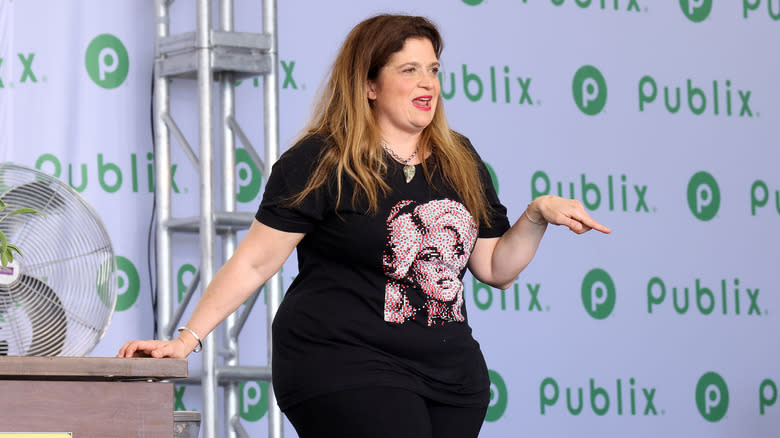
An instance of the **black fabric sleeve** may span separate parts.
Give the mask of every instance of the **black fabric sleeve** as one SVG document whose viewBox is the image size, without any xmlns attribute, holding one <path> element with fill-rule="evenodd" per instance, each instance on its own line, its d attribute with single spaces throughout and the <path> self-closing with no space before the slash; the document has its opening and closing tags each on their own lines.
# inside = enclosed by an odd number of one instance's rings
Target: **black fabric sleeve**
<svg viewBox="0 0 780 438">
<path fill-rule="evenodd" d="M 458 134 L 463 141 L 465 146 L 472 152 L 477 162 L 481 183 L 484 189 L 486 200 L 488 204 L 488 211 L 489 223 L 480 223 L 478 238 L 491 238 L 500 237 L 511 227 L 507 215 L 507 209 L 500 201 L 497 194 L 489 171 L 485 164 L 468 138 Z"/>
<path fill-rule="evenodd" d="M 490 219 L 490 224 L 480 224 L 480 228 L 478 237 L 485 238 L 501 237 L 511 227 L 507 215 L 507 209 L 500 201 L 496 192 L 491 178 L 489 172 L 484 163 L 480 161 L 480 176 L 483 182 L 482 183 L 485 188 L 486 198 L 489 205 L 488 216 Z"/>
<path fill-rule="evenodd" d="M 316 166 L 320 152 L 324 146 L 322 140 L 317 137 L 311 137 L 303 140 L 286 151 L 273 166 L 271 174 L 266 185 L 263 197 L 255 217 L 260 222 L 273 228 L 286 232 L 307 233 L 312 231 L 323 218 L 327 210 L 329 203 L 325 195 L 328 190 L 321 189 L 309 194 L 304 201 L 292 205 L 292 198 L 302 191 Z"/>
</svg>

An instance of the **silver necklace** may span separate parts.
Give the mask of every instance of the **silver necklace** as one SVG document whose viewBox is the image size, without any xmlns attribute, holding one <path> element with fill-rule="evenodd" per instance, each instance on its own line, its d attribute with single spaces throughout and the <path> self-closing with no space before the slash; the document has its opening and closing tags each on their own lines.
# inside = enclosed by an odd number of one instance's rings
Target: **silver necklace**
<svg viewBox="0 0 780 438">
<path fill-rule="evenodd" d="M 405 160 L 395 153 L 385 141 L 381 139 L 381 145 L 394 159 L 398 161 L 404 165 L 403 170 L 405 177 L 406 184 L 412 180 L 415 175 L 416 169 L 414 165 L 407 164 L 417 155 L 417 146 L 413 153 Z"/>
</svg>

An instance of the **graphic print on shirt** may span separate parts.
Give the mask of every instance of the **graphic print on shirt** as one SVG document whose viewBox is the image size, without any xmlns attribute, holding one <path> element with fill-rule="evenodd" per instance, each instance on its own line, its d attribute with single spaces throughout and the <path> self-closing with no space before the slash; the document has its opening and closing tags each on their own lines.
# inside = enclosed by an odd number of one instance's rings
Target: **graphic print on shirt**
<svg viewBox="0 0 780 438">
<path fill-rule="evenodd" d="M 464 321 L 463 310 L 463 284 L 458 275 L 465 268 L 477 237 L 477 226 L 472 216 L 461 203 L 448 199 L 420 203 L 412 201 L 401 201 L 392 208 L 387 220 L 388 237 L 383 256 L 383 268 L 387 278 L 384 307 L 384 320 L 388 322 L 401 323 L 414 318 L 418 311 L 427 310 L 427 325 L 432 325 L 437 322 Z"/>
</svg>

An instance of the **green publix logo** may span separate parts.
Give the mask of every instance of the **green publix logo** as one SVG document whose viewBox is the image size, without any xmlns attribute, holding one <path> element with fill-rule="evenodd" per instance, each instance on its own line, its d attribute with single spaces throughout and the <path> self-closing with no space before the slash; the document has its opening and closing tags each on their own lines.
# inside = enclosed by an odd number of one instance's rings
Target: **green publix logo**
<svg viewBox="0 0 780 438">
<path fill-rule="evenodd" d="M 583 306 L 587 313 L 593 318 L 599 320 L 605 319 L 611 315 L 615 307 L 616 301 L 616 288 L 614 282 L 610 276 L 605 270 L 598 268 L 594 268 L 585 275 L 581 287 L 581 295 Z"/>
<path fill-rule="evenodd" d="M 557 412 L 578 416 L 585 412 L 589 412 L 598 416 L 653 416 L 664 415 L 665 411 L 658 408 L 655 403 L 657 389 L 653 387 L 640 387 L 635 378 L 624 379 L 618 378 L 606 384 L 601 381 L 597 383 L 596 378 L 589 378 L 587 386 L 564 387 L 563 389 L 556 378 L 548 377 L 541 381 L 539 389 L 539 403 L 541 416 L 548 415 Z M 565 391 L 565 408 L 563 399 Z"/>
<path fill-rule="evenodd" d="M 85 65 L 88 75 L 98 86 L 108 89 L 113 89 L 118 87 L 123 84 L 128 75 L 129 67 L 130 66 L 128 53 L 124 45 L 119 38 L 110 34 L 101 34 L 94 38 L 88 46 L 85 55 Z"/>
<path fill-rule="evenodd" d="M 130 180 L 130 190 L 135 193 L 141 192 L 154 193 L 154 166 L 152 153 L 147 153 L 145 162 L 139 164 L 138 156 L 132 152 L 129 157 L 129 163 L 124 162 L 122 167 L 115 162 L 108 161 L 102 153 L 97 153 L 94 165 L 91 170 L 88 163 L 75 164 L 67 163 L 67 183 L 77 191 L 82 192 L 88 188 L 90 180 L 97 181 L 105 193 L 116 193 L 122 188 L 128 175 Z M 39 156 L 35 163 L 35 168 L 61 179 L 65 180 L 63 173 L 63 161 L 53 154 L 46 153 Z M 172 189 L 175 194 L 180 192 L 176 179 L 177 164 L 172 164 L 170 173 Z"/>
<path fill-rule="evenodd" d="M 575 103 L 580 110 L 585 114 L 591 116 L 599 114 L 605 108 L 607 97 L 607 87 L 605 78 L 597 68 L 590 65 L 587 65 L 580 68 L 575 74 L 572 84 L 572 92 Z"/>
<path fill-rule="evenodd" d="M 576 6 L 582 9 L 595 9 L 604 11 L 639 12 L 647 12 L 647 8 L 640 6 L 639 0 L 549 0 L 550 4 L 557 7 Z M 470 6 L 478 6 L 486 0 L 462 0 L 463 3 Z M 522 0 L 522 4 L 527 4 L 529 0 Z"/>
<path fill-rule="evenodd" d="M 695 310 L 702 316 L 716 315 L 749 317 L 767 315 L 768 311 L 760 307 L 759 300 L 760 288 L 745 288 L 740 285 L 740 279 L 735 277 L 731 280 L 723 279 L 713 282 L 706 282 L 699 278 L 694 279 L 693 285 L 680 286 L 668 285 L 662 278 L 655 276 L 648 281 L 646 290 L 647 294 L 647 314 L 657 313 L 662 306 L 667 308 L 671 306 L 678 315 L 685 315 Z"/>
<path fill-rule="evenodd" d="M 695 217 L 703 221 L 708 221 L 714 218 L 719 210 L 721 199 L 719 185 L 713 176 L 709 173 L 705 171 L 699 171 L 693 175 L 689 181 L 687 188 L 687 197 L 689 209 Z"/>
<path fill-rule="evenodd" d="M 140 278 L 138 270 L 130 260 L 122 256 L 116 256 L 118 286 L 116 306 L 115 311 L 123 311 L 132 307 L 137 301 L 140 291 Z"/>
<path fill-rule="evenodd" d="M 638 213 L 656 212 L 656 208 L 649 206 L 646 199 L 648 186 L 641 184 L 630 184 L 626 173 L 619 176 L 609 175 L 591 179 L 583 172 L 576 181 L 565 181 L 552 179 L 546 171 L 538 170 L 531 176 L 531 193 L 532 199 L 545 195 L 552 194 L 573 199 L 579 199 L 587 209 L 593 211 L 604 207 L 610 211 L 616 211 Z"/>
<path fill-rule="evenodd" d="M 462 64 L 461 69 L 450 72 L 439 71 L 439 79 L 441 86 L 441 95 L 443 99 L 450 100 L 461 94 L 473 103 L 488 98 L 491 103 L 517 104 L 531 106 L 537 106 L 541 104 L 541 100 L 534 100 L 531 93 L 531 84 L 532 80 L 530 77 L 516 76 L 507 65 L 502 67 L 491 66 L 485 71 L 484 69 L 476 70 L 466 64 Z"/>
<path fill-rule="evenodd" d="M 705 114 L 726 117 L 759 117 L 760 113 L 754 112 L 750 105 L 751 90 L 733 88 L 731 80 L 696 80 L 688 78 L 682 83 L 676 81 L 670 85 L 663 85 L 662 89 L 663 99 L 663 108 L 670 114 L 684 113 L 688 112 L 697 116 Z M 645 75 L 640 79 L 638 87 L 638 104 L 640 112 L 645 112 L 652 105 L 660 104 L 661 99 L 659 85 L 655 78 L 649 75 Z"/>
<path fill-rule="evenodd" d="M 268 409 L 268 382 L 252 381 L 241 382 L 239 389 L 239 398 L 240 414 L 241 418 L 247 421 L 255 422 L 264 417 Z"/>
<path fill-rule="evenodd" d="M 484 311 L 494 310 L 499 311 L 522 312 L 546 312 L 550 310 L 550 306 L 544 306 L 540 298 L 541 285 L 538 283 L 527 283 L 521 284 L 517 281 L 511 285 L 508 289 L 504 290 L 492 288 L 488 285 L 479 281 L 472 276 L 471 289 L 471 295 L 467 289 L 464 295 L 473 297 L 473 301 L 478 309 Z"/>
<path fill-rule="evenodd" d="M 729 79 L 664 79 L 660 81 L 650 75 L 643 75 L 637 83 L 638 97 L 638 108 L 640 113 L 666 112 L 671 115 L 686 114 L 701 116 L 757 118 L 761 116 L 751 105 L 752 90 L 738 87 Z M 607 103 L 607 78 L 596 66 L 584 65 L 576 71 L 572 81 L 572 93 L 575 104 L 585 115 L 594 116 L 603 112 Z"/>
<path fill-rule="evenodd" d="M 729 394 L 728 387 L 724 379 L 718 374 L 714 372 L 707 372 L 701 377 L 697 383 L 695 391 L 695 398 L 697 407 L 702 417 L 709 422 L 718 422 L 725 416 L 728 410 L 729 402 Z"/>
<path fill-rule="evenodd" d="M 118 192 L 126 186 L 129 178 L 129 190 L 134 193 L 153 193 L 155 188 L 154 158 L 152 153 L 147 153 L 145 161 L 139 163 L 139 156 L 135 153 L 131 153 L 126 161 L 110 161 L 101 153 L 96 154 L 94 164 L 86 163 L 66 163 L 55 155 L 50 153 L 46 153 L 39 156 L 35 163 L 35 168 L 52 175 L 63 180 L 79 192 L 83 192 L 96 181 L 104 192 L 113 194 Z M 251 159 L 249 153 L 244 149 L 236 149 L 237 199 L 241 203 L 255 202 L 259 196 L 262 183 L 262 174 Z M 171 164 L 170 169 L 171 186 L 173 193 L 188 193 L 187 187 L 180 188 L 176 178 L 177 164 Z"/>
<path fill-rule="evenodd" d="M 38 83 L 39 79 L 33 70 L 33 62 L 35 57 L 35 53 L 18 53 L 10 59 L 5 57 L 0 57 L 0 89 L 9 88 L 13 88 L 14 86 L 23 84 L 28 85 Z M 7 73 L 10 69 L 9 63 L 16 61 L 21 68 L 21 72 L 18 77 L 10 78 Z M 46 76 L 40 76 L 40 82 L 47 82 Z"/>
<path fill-rule="evenodd" d="M 700 23 L 709 17 L 712 8 L 713 0 L 679 0 L 680 7 L 682 11 L 689 20 L 695 23 Z"/>
</svg>

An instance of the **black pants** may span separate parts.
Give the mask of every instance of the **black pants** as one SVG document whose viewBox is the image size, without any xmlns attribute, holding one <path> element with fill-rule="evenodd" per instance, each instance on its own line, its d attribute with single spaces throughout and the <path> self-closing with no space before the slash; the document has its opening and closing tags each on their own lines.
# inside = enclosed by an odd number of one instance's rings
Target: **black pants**
<svg viewBox="0 0 780 438">
<path fill-rule="evenodd" d="M 349 438 L 477 438 L 488 407 L 460 407 L 441 404 L 424 398 L 410 391 L 397 388 L 378 387 L 347 390 L 321 396 L 299 403 L 284 412 L 297 431 L 300 438 L 326 438 L 330 437 Z"/>
</svg>

